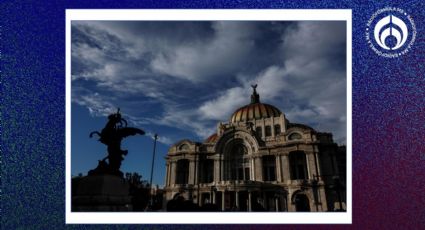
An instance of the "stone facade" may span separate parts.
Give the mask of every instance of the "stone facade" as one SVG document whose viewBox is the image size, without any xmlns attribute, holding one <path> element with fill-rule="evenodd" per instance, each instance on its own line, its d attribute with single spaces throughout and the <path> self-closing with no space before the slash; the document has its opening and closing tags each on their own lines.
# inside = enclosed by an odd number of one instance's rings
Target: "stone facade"
<svg viewBox="0 0 425 230">
<path fill-rule="evenodd" d="M 251 98 L 251 103 L 236 110 L 228 123 L 218 123 L 217 131 L 202 143 L 195 142 L 188 140 L 183 140 L 171 146 L 166 157 L 165 201 L 170 200 L 179 195 L 201 206 L 211 203 L 215 204 L 222 211 L 334 211 L 341 204 L 344 208 L 345 202 L 345 148 L 339 147 L 332 139 L 332 134 L 318 132 L 308 126 L 289 122 L 283 113 L 274 106 L 261 103 L 255 88 Z"/>
</svg>

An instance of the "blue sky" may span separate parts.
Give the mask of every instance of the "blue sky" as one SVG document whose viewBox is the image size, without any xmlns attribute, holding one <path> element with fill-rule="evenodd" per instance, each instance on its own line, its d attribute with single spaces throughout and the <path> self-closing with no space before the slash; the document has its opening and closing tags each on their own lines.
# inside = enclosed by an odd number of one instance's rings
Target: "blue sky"
<svg viewBox="0 0 425 230">
<path fill-rule="evenodd" d="M 71 28 L 71 73 L 72 77 L 71 90 L 71 175 L 84 174 L 97 166 L 97 162 L 106 156 L 106 146 L 88 136 L 91 131 L 101 130 L 107 121 L 107 115 L 116 111 L 118 107 L 131 126 L 145 130 L 147 135 L 129 137 L 123 141 L 123 149 L 130 150 L 122 164 L 122 172 L 139 172 L 145 180 L 149 180 L 153 145 L 152 135 L 157 132 L 159 136 L 153 183 L 163 185 L 165 176 L 165 156 L 170 145 L 182 139 L 202 141 L 214 132 L 218 121 L 226 122 L 237 108 L 249 103 L 251 91 L 250 84 L 257 84 L 261 102 L 274 105 L 285 113 L 290 122 L 307 124 L 319 131 L 333 133 L 335 141 L 340 144 L 346 144 L 346 22 L 286 22 L 214 21 L 180 22 L 164 21 L 159 22 L 127 21 L 73 21 Z"/>
</svg>

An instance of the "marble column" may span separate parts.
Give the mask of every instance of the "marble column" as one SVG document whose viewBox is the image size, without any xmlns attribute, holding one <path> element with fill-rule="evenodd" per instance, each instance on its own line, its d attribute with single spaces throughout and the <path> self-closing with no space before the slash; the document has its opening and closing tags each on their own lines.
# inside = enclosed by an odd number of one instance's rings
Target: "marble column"
<svg viewBox="0 0 425 230">
<path fill-rule="evenodd" d="M 315 173 L 314 167 L 314 163 L 313 154 L 312 156 L 311 152 L 305 152 L 306 157 L 307 171 L 307 179 L 312 179 L 313 177 L 314 171 Z"/>
<path fill-rule="evenodd" d="M 250 177 L 252 181 L 253 180 L 255 181 L 256 179 L 255 166 L 256 168 L 255 159 L 256 158 L 250 158 L 251 167 L 250 168 L 251 173 Z"/>
<path fill-rule="evenodd" d="M 176 175 L 176 162 L 172 162 L 174 161 L 170 162 L 171 166 L 170 169 L 171 167 L 170 174 L 170 186 L 171 186 L 175 185 Z"/>
<path fill-rule="evenodd" d="M 318 175 L 316 176 L 321 176 L 322 173 L 321 170 L 319 158 L 318 152 L 314 152 L 314 154 L 316 162 L 317 173 Z M 322 180 L 322 178 L 320 177 L 316 178 L 319 180 Z"/>
<path fill-rule="evenodd" d="M 263 180 L 262 175 L 262 167 L 263 169 L 262 164 L 261 157 L 256 157 L 255 160 L 255 173 L 256 179 L 257 181 L 261 181 Z"/>
<path fill-rule="evenodd" d="M 222 194 L 222 198 L 221 203 L 222 201 L 221 208 L 222 206 L 222 211 L 225 211 L 225 191 L 223 191 Z"/>
<path fill-rule="evenodd" d="M 168 183 L 170 182 L 169 178 L 170 180 L 169 175 L 170 169 L 170 165 L 168 162 L 166 165 L 166 175 L 165 182 L 166 186 L 167 186 L 171 185 Z"/>
<path fill-rule="evenodd" d="M 279 210 L 279 199 L 276 195 L 275 200 L 275 209 L 277 213 Z"/>
<path fill-rule="evenodd" d="M 216 192 L 213 191 L 211 195 L 212 195 L 212 204 L 215 204 L 216 202 Z"/>
<path fill-rule="evenodd" d="M 213 171 L 213 176 L 214 174 L 213 178 L 214 182 L 216 182 L 220 181 L 220 161 L 217 159 L 214 160 Z"/>
<path fill-rule="evenodd" d="M 261 123 L 262 134 L 262 138 L 264 141 L 265 137 L 265 125 L 264 118 Z"/>
<path fill-rule="evenodd" d="M 309 160 L 308 165 L 309 163 L 310 169 L 311 171 L 309 175 L 310 175 L 310 179 L 315 179 L 314 175 L 317 175 L 317 170 L 316 165 L 318 164 L 316 164 L 314 152 L 308 152 Z"/>
<path fill-rule="evenodd" d="M 241 208 L 239 206 L 239 192 L 237 191 L 235 191 L 235 201 L 237 209 Z"/>
<path fill-rule="evenodd" d="M 188 184 L 195 184 L 195 162 L 194 160 L 190 160 L 189 163 L 189 169 Z"/>
<path fill-rule="evenodd" d="M 283 173 L 282 178 L 284 182 L 288 182 L 290 179 L 290 167 L 289 156 L 290 155 L 286 154 L 282 156 L 282 167 Z"/>
<path fill-rule="evenodd" d="M 278 182 L 281 182 L 282 181 L 282 177 L 281 172 L 282 174 L 281 165 L 281 156 L 279 155 L 277 155 L 275 159 L 276 163 L 275 167 L 276 173 L 276 178 Z"/>
<path fill-rule="evenodd" d="M 194 163 L 194 173 L 193 184 L 195 184 L 195 185 L 199 183 L 199 168 L 200 166 L 199 161 L 196 155 Z"/>
</svg>

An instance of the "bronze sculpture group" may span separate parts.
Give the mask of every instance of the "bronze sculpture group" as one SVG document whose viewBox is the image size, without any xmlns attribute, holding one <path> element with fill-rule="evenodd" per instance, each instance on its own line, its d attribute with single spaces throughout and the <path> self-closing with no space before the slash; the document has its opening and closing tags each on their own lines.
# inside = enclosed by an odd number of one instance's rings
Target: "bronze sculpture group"
<svg viewBox="0 0 425 230">
<path fill-rule="evenodd" d="M 122 176 L 122 172 L 120 172 L 121 163 L 124 158 L 122 157 L 128 154 L 128 150 L 121 150 L 121 143 L 123 139 L 129 136 L 140 134 L 140 135 L 144 135 L 146 133 L 142 130 L 137 128 L 127 127 L 127 121 L 121 117 L 119 108 L 117 112 L 108 116 L 108 121 L 104 128 L 103 128 L 101 132 L 95 131 L 89 134 L 91 139 L 95 133 L 99 136 L 99 141 L 107 146 L 108 155 L 101 161 L 96 169 L 89 172 L 89 174 L 96 173 L 104 173 L 113 174 L 117 175 Z M 106 159 L 109 159 L 107 164 Z"/>
</svg>

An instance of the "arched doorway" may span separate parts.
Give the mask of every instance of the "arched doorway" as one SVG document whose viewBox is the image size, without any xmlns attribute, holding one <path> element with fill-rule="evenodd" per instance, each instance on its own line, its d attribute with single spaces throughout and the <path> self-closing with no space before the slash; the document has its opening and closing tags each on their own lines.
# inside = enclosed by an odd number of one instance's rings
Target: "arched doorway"
<svg viewBox="0 0 425 230">
<path fill-rule="evenodd" d="M 246 146 L 242 143 L 235 141 L 237 143 L 231 143 L 230 151 L 225 153 L 224 170 L 224 176 L 225 180 L 250 180 L 250 167 L 248 155 L 248 150 Z"/>
<path fill-rule="evenodd" d="M 310 210 L 309 200 L 308 197 L 304 194 L 297 194 L 294 200 L 297 213 L 298 212 L 309 212 Z"/>
</svg>

